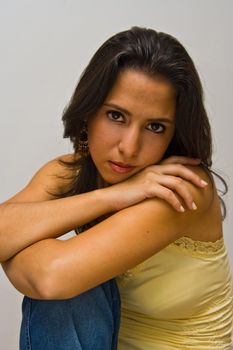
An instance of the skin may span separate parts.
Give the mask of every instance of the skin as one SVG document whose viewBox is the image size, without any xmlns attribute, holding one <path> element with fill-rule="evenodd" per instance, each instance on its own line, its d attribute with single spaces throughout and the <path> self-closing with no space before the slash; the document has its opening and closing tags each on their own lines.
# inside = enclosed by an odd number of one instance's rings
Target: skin
<svg viewBox="0 0 233 350">
<path fill-rule="evenodd" d="M 210 182 L 209 175 L 197 166 L 182 167 L 182 165 L 173 164 L 153 165 L 161 160 L 174 132 L 175 108 L 175 94 L 169 82 L 152 78 L 142 72 L 134 71 L 126 71 L 121 73 L 100 110 L 88 123 L 88 131 L 90 151 L 100 175 L 100 180 L 107 186 L 96 191 L 56 201 L 51 201 L 46 190 L 52 187 L 56 189 L 67 184 L 54 181 L 53 175 L 62 172 L 55 161 L 43 167 L 28 186 L 4 205 L 1 211 L 5 224 L 0 232 L 11 232 L 7 213 L 12 214 L 12 208 L 19 217 L 18 221 L 21 226 L 21 238 L 25 242 L 30 227 L 35 238 L 27 243 L 16 255 L 3 263 L 3 267 L 10 280 L 19 291 L 31 297 L 45 299 L 61 299 L 75 296 L 121 273 L 148 258 L 178 238 L 184 235 L 203 241 L 215 241 L 222 236 L 219 200 L 214 185 L 205 186 L 201 179 Z M 69 230 L 68 223 L 72 222 L 71 227 L 77 227 L 80 222 L 85 222 L 104 214 L 112 215 L 82 234 L 65 241 L 60 241 L 53 238 Z M 26 224 L 19 209 L 26 210 L 25 203 L 35 208 Z M 119 162 L 134 167 L 125 173 L 125 167 L 114 165 L 108 161 Z M 53 229 L 54 215 L 59 222 L 57 228 Z"/>
<path fill-rule="evenodd" d="M 159 162 L 166 150 L 171 140 L 174 133 L 175 110 L 176 106 L 175 97 L 175 92 L 171 84 L 167 81 L 154 79 L 149 77 L 142 73 L 130 71 L 125 71 L 119 75 L 116 83 L 107 98 L 104 104 L 95 117 L 89 122 L 88 129 L 89 148 L 94 162 L 102 178 L 107 182 L 111 184 L 124 180 L 148 166 Z M 133 172 L 121 174 L 112 171 L 108 161 L 116 161 L 134 166 Z"/>
</svg>

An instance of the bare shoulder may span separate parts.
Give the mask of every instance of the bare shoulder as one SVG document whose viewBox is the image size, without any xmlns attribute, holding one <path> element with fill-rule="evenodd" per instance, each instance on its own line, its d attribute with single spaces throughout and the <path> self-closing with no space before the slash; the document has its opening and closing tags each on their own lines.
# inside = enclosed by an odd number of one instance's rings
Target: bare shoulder
<svg viewBox="0 0 233 350">
<path fill-rule="evenodd" d="M 58 192 L 63 191 L 69 186 L 74 170 L 64 165 L 63 162 L 71 162 L 75 160 L 73 153 L 59 156 L 43 165 L 35 174 L 27 185 L 19 192 L 5 203 L 27 202 L 31 202 L 49 200 L 54 198 L 53 194 Z"/>
<path fill-rule="evenodd" d="M 188 209 L 185 214 L 182 218 L 182 223 L 185 230 L 185 226 L 186 228 L 185 234 L 195 240 L 206 241 L 215 241 L 221 238 L 223 233 L 222 228 L 222 214 L 221 205 L 214 181 L 214 179 L 210 171 L 209 171 L 197 166 L 198 167 L 191 167 L 191 169 L 199 175 L 209 184 L 204 188 L 198 188 L 190 183 L 186 183 L 189 189 L 193 196 L 197 209 L 193 211 Z"/>
<path fill-rule="evenodd" d="M 192 194 L 196 205 L 197 205 L 197 212 L 199 213 L 203 213 L 209 210 L 214 203 L 215 201 L 218 197 L 213 177 L 210 171 L 200 166 L 188 166 L 188 168 L 198 175 L 205 181 L 206 181 L 208 185 L 204 188 L 200 188 L 196 186 L 190 182 L 186 182 L 186 185 Z"/>
<path fill-rule="evenodd" d="M 199 188 L 187 181 L 183 184 L 188 187 L 192 195 L 197 208 L 196 210 L 191 210 L 185 207 L 185 212 L 181 213 L 176 210 L 164 200 L 157 198 L 148 199 L 138 204 L 124 210 L 125 220 L 134 223 L 134 230 L 137 226 L 143 232 L 153 232 L 157 236 L 159 240 L 163 241 L 163 247 L 182 236 L 187 235 L 195 239 L 206 240 L 213 240 L 219 235 L 221 223 L 220 207 L 218 198 L 214 183 L 211 174 L 202 168 L 197 166 L 193 166 L 189 168 L 200 176 L 209 184 L 204 188 Z M 204 233 L 203 232 L 203 227 L 205 228 Z"/>
<path fill-rule="evenodd" d="M 156 207 L 158 211 L 164 212 L 165 215 L 171 215 L 179 218 L 181 217 L 185 217 L 185 213 L 195 213 L 195 215 L 204 213 L 209 210 L 216 198 L 218 198 L 217 192 L 215 186 L 214 180 L 210 172 L 199 166 L 187 166 L 189 169 L 198 175 L 208 184 L 205 188 L 201 188 L 188 181 L 182 180 L 184 185 L 191 193 L 197 208 L 196 210 L 188 210 L 185 205 L 181 197 L 178 198 L 182 203 L 185 209 L 186 209 L 184 214 L 181 214 L 174 209 L 164 200 L 159 199 L 155 198 L 142 202 L 142 205 L 145 205 L 147 207 Z"/>
</svg>

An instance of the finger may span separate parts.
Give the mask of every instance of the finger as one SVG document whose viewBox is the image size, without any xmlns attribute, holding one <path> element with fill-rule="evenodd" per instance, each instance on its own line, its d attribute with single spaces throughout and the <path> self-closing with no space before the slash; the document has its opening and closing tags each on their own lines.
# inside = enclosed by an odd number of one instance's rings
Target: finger
<svg viewBox="0 0 233 350">
<path fill-rule="evenodd" d="M 207 187 L 208 183 L 192 170 L 188 168 L 181 164 L 170 164 L 168 165 L 164 165 L 152 167 L 151 166 L 150 170 L 154 171 L 155 174 L 166 175 L 178 176 L 179 177 L 185 180 L 190 182 L 195 185 L 202 188 Z"/>
<path fill-rule="evenodd" d="M 175 191 L 178 195 L 184 202 L 187 207 L 191 210 L 195 210 L 198 208 L 197 207 L 194 201 L 193 196 L 190 190 L 186 185 L 185 181 L 182 179 L 178 177 L 170 176 L 161 176 L 160 180 L 159 181 L 160 185 L 170 189 L 170 190 Z M 156 177 L 157 182 L 158 181 L 158 177 Z"/>
<path fill-rule="evenodd" d="M 181 203 L 173 191 L 166 187 L 159 185 L 158 185 L 155 187 L 150 189 L 150 191 L 147 196 L 149 198 L 156 197 L 164 200 L 170 205 L 177 211 L 180 212 L 184 212 L 185 210 Z"/>
<path fill-rule="evenodd" d="M 167 158 L 160 162 L 160 164 L 176 164 L 193 165 L 197 165 L 201 163 L 201 160 L 196 158 L 194 158 L 183 156 L 172 156 L 168 158 Z"/>
</svg>

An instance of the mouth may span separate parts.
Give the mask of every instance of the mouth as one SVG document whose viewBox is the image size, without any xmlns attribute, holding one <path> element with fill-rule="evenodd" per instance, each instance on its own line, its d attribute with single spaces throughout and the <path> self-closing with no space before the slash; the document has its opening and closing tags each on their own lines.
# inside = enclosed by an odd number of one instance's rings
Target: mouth
<svg viewBox="0 0 233 350">
<path fill-rule="evenodd" d="M 114 172 L 123 174 L 124 173 L 128 173 L 132 171 L 137 167 L 135 166 L 134 166 L 120 162 L 110 161 L 109 162 L 110 167 Z"/>
</svg>

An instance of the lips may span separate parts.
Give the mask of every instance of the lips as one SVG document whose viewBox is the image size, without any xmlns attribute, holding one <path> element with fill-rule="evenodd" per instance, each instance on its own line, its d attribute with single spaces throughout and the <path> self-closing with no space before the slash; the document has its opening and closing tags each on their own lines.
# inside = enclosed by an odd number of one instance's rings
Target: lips
<svg viewBox="0 0 233 350">
<path fill-rule="evenodd" d="M 127 164 L 121 162 L 109 161 L 109 164 L 112 170 L 117 173 L 128 173 L 132 171 L 132 170 L 136 168 L 137 167 Z"/>
</svg>

